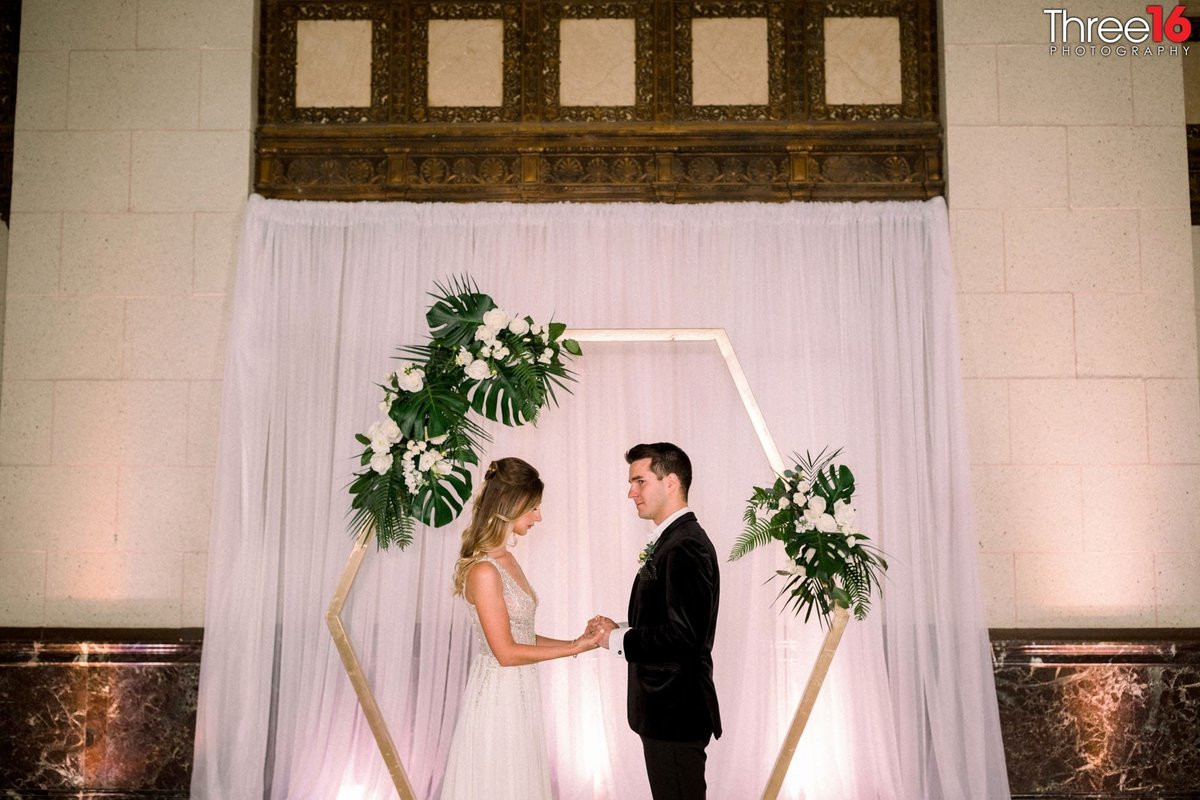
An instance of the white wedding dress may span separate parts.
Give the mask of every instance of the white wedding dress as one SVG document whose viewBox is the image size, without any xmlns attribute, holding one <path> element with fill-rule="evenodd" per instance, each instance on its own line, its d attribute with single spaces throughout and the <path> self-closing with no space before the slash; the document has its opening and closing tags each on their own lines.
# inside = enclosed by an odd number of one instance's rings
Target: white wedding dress
<svg viewBox="0 0 1200 800">
<path fill-rule="evenodd" d="M 468 602 L 480 651 L 472 663 L 453 738 L 440 800 L 551 800 L 551 793 L 548 757 L 536 665 L 502 667 L 492 653 L 482 632 L 476 607 Z M 514 642 L 535 645 L 534 619 L 537 602 L 495 561 L 485 557 L 499 572 Z"/>
</svg>

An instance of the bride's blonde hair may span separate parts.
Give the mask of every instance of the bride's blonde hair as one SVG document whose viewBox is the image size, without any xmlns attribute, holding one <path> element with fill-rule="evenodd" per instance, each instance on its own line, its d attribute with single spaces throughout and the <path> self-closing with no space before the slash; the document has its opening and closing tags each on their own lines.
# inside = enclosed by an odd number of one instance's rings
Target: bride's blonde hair
<svg viewBox="0 0 1200 800">
<path fill-rule="evenodd" d="M 484 475 L 484 481 L 473 503 L 472 518 L 463 533 L 459 559 L 456 563 L 453 577 L 454 595 L 464 595 L 467 573 L 486 553 L 503 547 L 515 521 L 539 505 L 544 486 L 536 469 L 519 458 L 509 457 L 491 462 Z"/>
</svg>

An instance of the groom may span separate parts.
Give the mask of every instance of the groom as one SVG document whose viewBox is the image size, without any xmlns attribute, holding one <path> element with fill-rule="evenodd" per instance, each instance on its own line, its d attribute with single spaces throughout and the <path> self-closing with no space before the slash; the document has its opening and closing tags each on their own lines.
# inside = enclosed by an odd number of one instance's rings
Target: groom
<svg viewBox="0 0 1200 800">
<path fill-rule="evenodd" d="M 598 617 L 596 623 L 606 629 L 601 644 L 629 663 L 627 714 L 630 727 L 641 736 L 649 781 L 654 800 L 692 800 L 705 797 L 705 749 L 712 736 L 720 737 L 722 730 L 713 675 L 712 653 L 719 601 L 719 568 L 714 547 L 686 503 L 692 475 L 690 459 L 678 446 L 668 443 L 634 445 L 624 456 L 629 466 L 629 493 L 640 518 L 654 522 L 657 539 L 647 547 L 647 557 L 633 584 L 628 611 L 629 627 L 618 627 L 610 618 Z"/>
</svg>

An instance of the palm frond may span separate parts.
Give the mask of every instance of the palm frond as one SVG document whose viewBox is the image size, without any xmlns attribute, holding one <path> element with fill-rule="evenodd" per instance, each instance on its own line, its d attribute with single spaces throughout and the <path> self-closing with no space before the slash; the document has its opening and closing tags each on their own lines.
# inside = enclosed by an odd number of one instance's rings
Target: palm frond
<svg viewBox="0 0 1200 800">
<path fill-rule="evenodd" d="M 774 537 L 773 533 L 774 529 L 769 520 L 759 520 L 756 516 L 746 520 L 746 524 L 742 532 L 736 540 L 729 556 L 730 561 L 738 560 L 746 555 L 755 548 L 768 544 Z M 752 514 L 752 507 L 747 509 L 747 515 Z"/>
<path fill-rule="evenodd" d="M 378 548 L 385 549 L 393 544 L 404 550 L 412 541 L 414 522 L 406 501 L 406 492 L 402 477 L 394 471 L 383 476 L 370 471 L 359 476 L 351 486 L 352 496 L 350 530 L 355 539 L 372 528 Z"/>
</svg>

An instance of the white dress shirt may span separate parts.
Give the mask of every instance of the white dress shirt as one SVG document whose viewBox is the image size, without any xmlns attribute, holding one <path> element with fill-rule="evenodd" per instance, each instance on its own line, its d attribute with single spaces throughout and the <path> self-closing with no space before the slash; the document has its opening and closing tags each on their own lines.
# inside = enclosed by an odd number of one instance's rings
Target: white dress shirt
<svg viewBox="0 0 1200 800">
<path fill-rule="evenodd" d="M 623 644 L 625 636 L 630 629 L 628 621 L 619 624 L 618 628 L 610 632 L 608 650 L 615 656 L 626 659 L 625 650 Z M 655 526 L 649 538 L 656 544 L 664 531 L 678 518 L 690 510 L 686 505 L 669 516 L 660 524 Z"/>
</svg>

